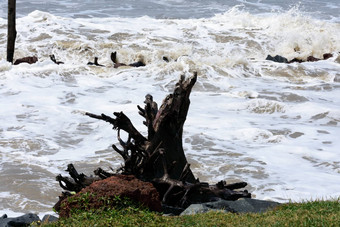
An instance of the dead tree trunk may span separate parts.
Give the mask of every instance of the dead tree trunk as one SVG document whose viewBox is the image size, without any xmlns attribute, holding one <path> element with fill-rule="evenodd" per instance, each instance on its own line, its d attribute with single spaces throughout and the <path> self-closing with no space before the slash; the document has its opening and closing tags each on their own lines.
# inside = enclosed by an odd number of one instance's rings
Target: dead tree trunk
<svg viewBox="0 0 340 227">
<path fill-rule="evenodd" d="M 223 180 L 215 185 L 204 184 L 194 177 L 186 158 L 183 150 L 182 141 L 183 128 L 189 108 L 190 102 L 189 97 L 192 89 L 197 79 L 196 73 L 185 81 L 184 75 L 177 84 L 173 93 L 168 95 L 164 100 L 159 110 L 151 95 L 146 95 L 145 104 L 144 108 L 137 106 L 139 110 L 139 114 L 145 118 L 144 124 L 148 127 L 148 136 L 145 137 L 137 131 L 128 117 L 122 112 L 114 112 L 115 118 L 110 117 L 104 114 L 98 115 L 90 113 L 85 113 L 90 117 L 108 122 L 117 130 L 117 138 L 122 148 L 112 145 L 113 149 L 121 155 L 124 160 L 124 164 L 119 170 L 121 174 L 135 175 L 138 179 L 145 181 L 152 182 L 161 196 L 163 205 L 172 207 L 185 208 L 193 203 L 199 203 L 213 201 L 219 198 L 229 200 L 235 200 L 242 197 L 250 197 L 251 195 L 246 190 L 242 191 L 233 191 L 248 185 L 244 182 L 233 184 L 227 184 Z M 73 179 L 63 177 L 59 175 L 57 179 L 64 190 L 78 191 L 95 180 L 93 177 L 88 177 L 83 174 L 78 174 L 72 165 L 69 164 L 68 171 Z M 106 178 L 113 175 L 99 168 L 94 173 L 101 178 Z M 121 129 L 129 134 L 127 141 L 123 141 L 120 137 Z"/>
<path fill-rule="evenodd" d="M 8 0 L 8 30 L 7 49 L 7 61 L 12 63 L 13 61 L 15 45 L 16 35 L 17 34 L 16 29 L 16 0 Z"/>
</svg>

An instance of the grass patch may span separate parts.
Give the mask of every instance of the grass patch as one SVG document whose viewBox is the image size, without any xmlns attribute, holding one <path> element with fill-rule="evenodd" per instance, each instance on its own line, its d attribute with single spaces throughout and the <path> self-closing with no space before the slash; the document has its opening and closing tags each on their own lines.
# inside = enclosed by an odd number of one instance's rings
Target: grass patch
<svg viewBox="0 0 340 227">
<path fill-rule="evenodd" d="M 80 210 L 72 212 L 72 217 L 65 219 L 61 219 L 55 223 L 42 225 L 45 227 L 70 226 L 158 226 L 232 226 L 281 226 L 323 226 L 327 227 L 332 226 L 336 227 L 340 226 L 340 198 L 332 201 L 317 201 L 301 203 L 294 203 L 284 204 L 278 207 L 274 210 L 259 214 L 237 214 L 217 212 L 210 212 L 205 214 L 201 214 L 185 216 L 168 217 L 156 212 L 152 212 L 142 207 L 137 204 L 126 201 L 122 202 L 123 206 L 119 206 L 114 208 L 107 208 L 85 211 Z"/>
</svg>

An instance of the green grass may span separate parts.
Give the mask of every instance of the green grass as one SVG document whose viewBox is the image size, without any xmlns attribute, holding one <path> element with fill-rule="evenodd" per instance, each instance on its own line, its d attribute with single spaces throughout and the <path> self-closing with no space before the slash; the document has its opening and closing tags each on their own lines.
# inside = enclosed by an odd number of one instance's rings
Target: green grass
<svg viewBox="0 0 340 227">
<path fill-rule="evenodd" d="M 65 219 L 60 219 L 57 223 L 41 225 L 45 227 L 50 226 L 87 226 L 163 226 L 233 226 L 279 226 L 323 226 L 327 227 L 332 226 L 336 227 L 340 226 L 340 198 L 332 201 L 317 201 L 301 203 L 291 203 L 282 205 L 274 210 L 259 214 L 236 214 L 217 212 L 210 212 L 205 214 L 171 217 L 163 216 L 159 213 L 151 212 L 148 210 L 132 203 L 124 202 L 125 205 L 117 208 L 109 208 L 86 211 L 77 210 L 72 212 L 72 217 Z"/>
</svg>

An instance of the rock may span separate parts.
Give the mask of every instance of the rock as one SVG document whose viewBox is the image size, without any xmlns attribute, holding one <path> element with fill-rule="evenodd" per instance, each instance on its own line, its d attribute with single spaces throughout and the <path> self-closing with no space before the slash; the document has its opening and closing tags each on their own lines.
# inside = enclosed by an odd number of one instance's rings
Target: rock
<svg viewBox="0 0 340 227">
<path fill-rule="evenodd" d="M 37 62 L 38 60 L 38 58 L 34 56 L 32 57 L 26 57 L 18 59 L 14 62 L 14 65 L 19 65 L 17 64 L 25 63 L 32 64 Z"/>
<path fill-rule="evenodd" d="M 313 57 L 315 56 L 310 56 L 308 57 L 307 58 L 307 62 L 315 62 L 321 60 L 321 59 Z"/>
<path fill-rule="evenodd" d="M 140 61 L 137 61 L 137 62 L 129 64 L 129 66 L 134 67 L 141 67 L 145 66 L 144 62 Z"/>
<path fill-rule="evenodd" d="M 334 54 L 329 53 L 325 53 L 324 55 L 323 53 L 323 59 L 326 60 L 334 56 L 332 55 Z"/>
<path fill-rule="evenodd" d="M 191 205 L 179 215 L 192 215 L 200 213 L 205 213 L 211 211 L 231 212 L 234 213 L 260 213 L 265 212 L 278 206 L 280 203 L 269 201 L 259 200 L 247 198 L 242 198 L 235 201 L 219 200 L 215 202 L 211 202 L 199 204 L 193 204 Z"/>
<path fill-rule="evenodd" d="M 304 60 L 297 58 L 295 58 L 289 61 L 284 57 L 277 55 L 274 57 L 273 57 L 270 55 L 268 55 L 266 59 L 267 60 L 269 60 L 280 63 L 293 63 L 295 62 L 300 63 L 304 62 Z M 305 60 L 308 62 L 315 62 L 321 60 L 321 59 L 313 57 L 315 56 L 310 56 Z M 333 57 L 333 54 L 329 53 L 325 53 L 324 55 L 323 53 L 323 60 L 325 60 L 329 58 Z"/>
<path fill-rule="evenodd" d="M 162 211 L 161 202 L 159 198 L 159 194 L 154 186 L 149 182 L 144 182 L 138 179 L 131 175 L 117 175 L 111 177 L 104 180 L 97 181 L 93 183 L 89 186 L 83 189 L 78 193 L 64 200 L 61 204 L 61 208 L 59 214 L 60 217 L 69 217 L 71 209 L 80 207 L 81 205 L 76 199 L 80 197 L 85 194 L 91 195 L 88 199 L 86 206 L 90 209 L 94 209 L 102 207 L 106 205 L 104 198 L 109 198 L 113 199 L 118 196 L 121 198 L 127 197 L 134 201 L 139 202 L 154 211 Z"/>
<path fill-rule="evenodd" d="M 40 219 L 37 215 L 32 213 L 30 213 L 14 218 L 8 218 L 7 215 L 3 215 L 0 219 L 0 227 L 8 227 L 17 226 L 15 227 L 22 226 L 29 226 L 31 223 L 40 221 Z"/>
<path fill-rule="evenodd" d="M 274 57 L 273 57 L 270 55 L 268 55 L 266 59 L 267 60 L 269 60 L 280 63 L 288 63 L 288 62 L 287 58 L 277 55 Z"/>
<path fill-rule="evenodd" d="M 212 209 L 208 208 L 205 204 L 192 204 L 180 214 L 181 216 L 186 215 L 193 215 L 202 213 L 206 213 L 210 211 L 217 211 L 216 209 Z"/>
<path fill-rule="evenodd" d="M 58 217 L 52 216 L 54 215 L 45 215 L 42 220 L 41 222 L 45 224 L 48 223 L 50 223 L 58 221 Z"/>
</svg>

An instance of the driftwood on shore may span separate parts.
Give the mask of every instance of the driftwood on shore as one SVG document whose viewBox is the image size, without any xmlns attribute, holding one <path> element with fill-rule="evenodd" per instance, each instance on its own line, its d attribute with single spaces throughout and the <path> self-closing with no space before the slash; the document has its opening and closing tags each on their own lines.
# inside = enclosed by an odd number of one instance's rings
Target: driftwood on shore
<svg viewBox="0 0 340 227">
<path fill-rule="evenodd" d="M 88 176 L 82 173 L 78 173 L 72 164 L 68 165 L 67 171 L 71 177 L 57 176 L 57 181 L 64 190 L 77 192 L 94 182 L 117 174 L 132 175 L 141 180 L 152 183 L 160 194 L 163 207 L 185 208 L 192 204 L 214 201 L 218 199 L 231 200 L 236 200 L 240 198 L 250 198 L 251 194 L 246 190 L 237 190 L 245 187 L 247 183 L 243 182 L 228 184 L 223 180 L 213 185 L 204 182 L 200 182 L 194 175 L 184 153 L 182 142 L 183 127 L 188 113 L 190 102 L 189 96 L 194 85 L 197 79 L 197 72 L 195 74 L 186 80 L 183 75 L 180 80 L 176 85 L 174 92 L 166 97 L 159 109 L 157 104 L 151 95 L 146 95 L 144 108 L 138 106 L 139 114 L 145 119 L 144 124 L 148 130 L 148 135 L 145 137 L 136 129 L 128 117 L 122 112 L 114 112 L 114 118 L 104 114 L 85 113 L 89 117 L 107 122 L 112 125 L 117 132 L 117 138 L 121 147 L 121 149 L 112 144 L 112 148 L 122 156 L 124 163 L 117 173 L 111 173 L 99 168 L 94 171 L 95 176 Z M 123 141 L 119 135 L 122 130 L 128 133 L 128 137 L 127 141 Z M 58 203 L 59 203 L 69 195 L 65 192 Z"/>
</svg>

